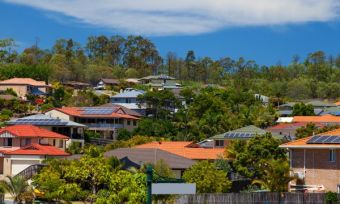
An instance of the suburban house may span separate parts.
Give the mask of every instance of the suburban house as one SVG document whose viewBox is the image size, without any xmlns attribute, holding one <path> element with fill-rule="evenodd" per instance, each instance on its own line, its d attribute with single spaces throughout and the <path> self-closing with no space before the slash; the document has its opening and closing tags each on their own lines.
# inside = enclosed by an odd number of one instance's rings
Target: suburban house
<svg viewBox="0 0 340 204">
<path fill-rule="evenodd" d="M 98 82 L 96 87 L 94 88 L 101 90 L 108 89 L 110 87 L 116 86 L 120 84 L 120 81 L 117 79 L 104 78 L 102 79 Z"/>
<path fill-rule="evenodd" d="M 80 147 L 84 146 L 84 131 L 86 127 L 85 125 L 68 120 L 63 119 L 59 118 L 54 118 L 49 115 L 45 114 L 36 114 L 38 115 L 33 115 L 21 118 L 11 120 L 5 123 L 8 125 L 32 125 L 52 131 L 69 137 L 69 141 L 68 139 L 65 146 L 69 146 L 72 142 L 74 143 L 78 143 Z"/>
<path fill-rule="evenodd" d="M 254 94 L 256 100 L 262 101 L 261 102 L 262 104 L 266 106 L 269 104 L 269 97 L 264 95 L 258 94 Z"/>
<path fill-rule="evenodd" d="M 69 138 L 66 136 L 50 131 L 46 129 L 30 125 L 15 125 L 13 126 L 9 126 L 5 128 L 0 129 L 0 175 L 3 177 L 7 175 L 13 176 L 19 173 L 28 167 L 35 164 L 40 164 L 44 160 L 48 158 L 61 157 L 68 156 L 69 154 L 65 152 L 66 146 L 66 142 Z"/>
<path fill-rule="evenodd" d="M 209 138 L 212 141 L 211 146 L 213 148 L 222 148 L 222 149 L 228 146 L 232 140 L 241 139 L 246 140 L 244 139 L 249 139 L 256 136 L 257 135 L 263 135 L 271 132 L 262 129 L 257 127 L 253 125 L 249 125 L 249 126 L 244 127 L 230 131 L 229 131 L 225 133 L 219 134 Z M 289 138 L 287 138 L 283 135 L 276 134 L 272 134 L 275 138 L 283 140 L 289 140 Z"/>
<path fill-rule="evenodd" d="M 269 127 L 265 130 L 270 132 L 273 134 L 277 135 L 281 135 L 289 139 L 289 140 L 293 140 L 295 139 L 296 131 L 299 128 L 306 126 L 309 123 L 305 122 L 298 122 L 294 123 L 281 123 L 274 126 Z M 320 128 L 324 127 L 324 125 L 317 123 L 315 123 L 316 127 Z"/>
<path fill-rule="evenodd" d="M 154 89 L 160 90 L 167 89 L 176 89 L 181 88 L 181 85 L 177 83 L 176 82 L 175 78 L 165 75 L 153 75 L 145 77 L 144 77 L 138 80 L 142 83 L 141 84 L 147 85 Z"/>
<path fill-rule="evenodd" d="M 4 91 L 8 89 L 13 89 L 21 99 L 27 99 L 26 96 L 29 95 L 34 95 L 43 96 L 47 94 L 51 86 L 47 84 L 43 81 L 37 81 L 33 79 L 29 78 L 11 78 L 13 79 L 3 80 L 5 81 L 0 81 L 0 91 Z"/>
<path fill-rule="evenodd" d="M 289 187 L 290 191 L 301 191 L 314 192 L 327 191 L 340 192 L 340 129 L 336 129 L 325 133 L 308 137 L 293 141 L 280 145 L 281 148 L 285 148 L 289 151 L 290 167 L 292 176 L 295 176 L 297 179 L 289 183 Z"/>
<path fill-rule="evenodd" d="M 110 100 L 112 104 L 115 104 L 126 107 L 127 108 L 135 111 L 141 114 L 141 115 L 145 115 L 146 109 L 144 105 L 143 104 L 139 105 L 138 100 L 137 101 L 138 96 L 144 94 L 145 92 L 141 90 L 137 90 L 130 88 L 123 90 L 122 92 L 110 97 Z"/>
<path fill-rule="evenodd" d="M 96 107 L 116 108 L 120 108 L 124 111 L 123 112 L 129 115 L 131 115 L 137 117 L 142 117 L 142 115 L 138 112 L 131 109 L 127 108 L 124 106 L 118 104 L 106 103 L 108 104 L 104 104 Z"/>
<path fill-rule="evenodd" d="M 152 142 L 140 145 L 138 145 L 132 148 L 155 149 L 159 149 L 188 159 L 195 160 L 215 160 L 224 155 L 224 149 L 220 148 L 204 148 L 199 145 L 192 142 L 176 141 L 161 141 L 159 142 Z"/>
<path fill-rule="evenodd" d="M 118 132 L 118 130 L 123 128 L 131 131 L 137 127 L 137 123 L 139 118 L 135 116 L 127 114 L 122 108 L 114 107 L 63 107 L 61 108 L 55 108 L 51 110 L 46 112 L 45 115 L 55 118 L 72 121 L 78 123 L 82 124 L 88 127 L 88 129 L 98 133 L 102 136 L 101 139 L 111 141 L 116 139 Z"/>
<path fill-rule="evenodd" d="M 294 116 L 292 122 L 294 123 L 298 122 L 313 123 L 318 123 L 324 125 L 340 125 L 340 117 L 338 116 L 331 115 L 329 114 L 325 114 L 327 115 L 315 116 Z"/>
<path fill-rule="evenodd" d="M 173 172 L 176 178 L 181 178 L 184 171 L 192 166 L 196 162 L 191 159 L 157 148 L 121 148 L 113 150 L 104 153 L 105 158 L 106 157 L 116 156 L 123 164 L 123 169 L 127 169 L 133 167 L 138 168 L 138 169 L 144 165 L 149 164 L 156 164 L 158 160 L 163 160 L 169 167 Z"/>
<path fill-rule="evenodd" d="M 308 105 L 312 105 L 314 109 L 314 114 L 317 115 L 321 115 L 325 109 L 331 108 L 332 107 L 336 107 L 336 105 L 334 104 L 321 101 L 311 101 L 304 104 Z M 293 108 L 296 103 L 299 103 L 297 102 L 289 102 L 284 104 L 283 104 L 279 106 L 279 111 L 280 116 L 284 117 L 286 116 L 290 116 L 293 112 Z"/>
</svg>

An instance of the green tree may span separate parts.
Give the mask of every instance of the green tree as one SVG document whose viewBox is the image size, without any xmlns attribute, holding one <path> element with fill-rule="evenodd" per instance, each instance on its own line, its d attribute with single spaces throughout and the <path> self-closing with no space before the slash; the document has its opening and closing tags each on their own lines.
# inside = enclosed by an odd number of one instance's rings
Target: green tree
<svg viewBox="0 0 340 204">
<path fill-rule="evenodd" d="M 275 160 L 271 159 L 273 160 L 262 161 L 261 164 L 261 169 L 262 167 L 264 173 L 262 177 L 259 179 L 254 180 L 252 183 L 254 184 L 258 184 L 264 189 L 269 190 L 272 192 L 286 192 L 288 189 L 288 183 L 293 179 L 290 175 L 290 169 L 289 162 L 285 159 L 279 159 Z"/>
<path fill-rule="evenodd" d="M 207 161 L 200 161 L 202 162 L 198 162 L 184 172 L 183 177 L 184 180 L 189 183 L 196 183 L 196 187 L 197 193 L 216 193 L 227 192 L 231 186 L 231 182 L 229 181 L 227 177 L 227 173 L 222 170 L 218 170 L 213 163 L 211 163 Z"/>
<path fill-rule="evenodd" d="M 264 134 L 266 135 L 256 136 L 246 141 L 238 140 L 233 141 L 230 146 L 226 150 L 226 154 L 227 158 L 232 160 L 232 165 L 235 170 L 242 175 L 248 178 L 255 179 L 263 178 L 264 172 L 262 167 L 263 161 L 267 161 L 273 159 L 287 159 L 286 155 L 285 150 L 279 147 L 281 141 L 272 137 L 271 134 Z"/>
<path fill-rule="evenodd" d="M 32 189 L 25 178 L 20 176 L 13 177 L 9 176 L 6 177 L 7 180 L 4 180 L 0 181 L 0 186 L 8 193 L 13 197 L 15 203 L 21 204 L 22 203 L 28 201 L 33 201 L 34 195 L 33 196 L 33 191 Z"/>
<path fill-rule="evenodd" d="M 315 115 L 314 111 L 314 107 L 310 104 L 306 105 L 303 103 L 296 103 L 295 105 L 294 103 L 293 109 L 292 116 L 313 116 Z"/>
</svg>

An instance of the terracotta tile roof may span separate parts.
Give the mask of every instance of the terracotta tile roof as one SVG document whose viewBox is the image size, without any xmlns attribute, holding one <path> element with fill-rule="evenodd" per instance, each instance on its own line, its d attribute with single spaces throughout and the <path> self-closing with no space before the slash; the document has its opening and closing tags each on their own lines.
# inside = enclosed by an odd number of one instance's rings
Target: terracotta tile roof
<svg viewBox="0 0 340 204">
<path fill-rule="evenodd" d="M 300 139 L 296 140 L 280 145 L 280 147 L 285 148 L 321 148 L 323 147 L 328 148 L 332 147 L 336 148 L 340 148 L 340 144 L 307 144 L 307 141 L 314 136 L 310 136 Z M 317 135 L 320 136 L 340 136 L 340 128 L 338 129 L 337 129 L 319 134 Z"/>
<path fill-rule="evenodd" d="M 140 119 L 136 117 L 131 115 L 125 114 L 116 113 L 115 111 L 110 114 L 96 114 L 98 115 L 92 114 L 84 114 L 84 107 L 63 107 L 61 108 L 57 108 L 53 109 L 59 111 L 68 115 L 79 117 L 94 118 L 118 118 L 133 119 L 137 120 Z M 105 109 L 105 107 L 97 107 L 95 108 L 100 108 Z"/>
<path fill-rule="evenodd" d="M 337 102 L 333 104 L 337 105 L 335 106 L 340 106 L 340 101 Z"/>
<path fill-rule="evenodd" d="M 139 145 L 133 148 L 155 148 L 170 152 L 171 153 L 187 158 L 195 160 L 212 160 L 217 159 L 219 155 L 223 155 L 224 151 L 224 148 L 204 148 L 198 147 L 194 144 L 191 142 L 153 142 L 145 144 Z"/>
<path fill-rule="evenodd" d="M 16 150 L 5 152 L 4 153 L 4 154 L 11 155 L 38 155 L 57 156 L 68 156 L 69 154 L 62 150 L 56 147 L 48 145 L 43 145 L 32 143 L 34 144 L 31 144 L 22 148 Z"/>
<path fill-rule="evenodd" d="M 18 84 L 20 85 L 24 85 L 41 86 L 48 86 L 50 85 L 45 85 L 47 84 L 43 81 L 37 81 L 31 78 L 12 78 L 7 80 L 1 81 L 0 80 L 0 84 L 4 84 L 9 85 L 13 84 L 18 85 Z"/>
<path fill-rule="evenodd" d="M 69 139 L 70 138 L 66 136 L 58 133 L 56 133 L 46 129 L 31 125 L 12 125 L 14 126 L 10 126 L 0 129 L 0 134 L 7 132 L 8 132 L 18 137 L 31 137 L 48 138 L 67 139 Z"/>
<path fill-rule="evenodd" d="M 294 116 L 293 118 L 293 122 L 305 122 L 322 123 L 340 123 L 340 117 L 338 116 L 331 115 L 329 114 L 325 114 L 327 115 L 317 116 Z"/>
</svg>

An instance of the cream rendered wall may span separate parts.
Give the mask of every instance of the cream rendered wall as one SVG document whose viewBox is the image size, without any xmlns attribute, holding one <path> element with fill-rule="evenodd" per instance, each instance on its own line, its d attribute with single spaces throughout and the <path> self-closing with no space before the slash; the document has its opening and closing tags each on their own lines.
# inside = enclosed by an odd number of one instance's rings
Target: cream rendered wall
<svg viewBox="0 0 340 204">
<path fill-rule="evenodd" d="M 57 110 L 51 110 L 47 112 L 44 114 L 55 118 L 57 118 L 67 120 L 71 120 L 74 118 L 70 116 Z"/>
<path fill-rule="evenodd" d="M 4 158 L 4 170 L 3 174 L 4 176 L 11 175 L 9 176 L 14 176 L 13 173 L 18 173 L 26 168 L 31 165 L 40 163 L 42 162 L 44 158 L 42 156 L 30 155 L 10 155 Z"/>
<path fill-rule="evenodd" d="M 19 97 L 24 98 L 25 98 L 25 97 L 27 93 L 27 85 L 0 85 L 0 90 L 7 90 L 5 89 L 11 88 L 17 93 Z"/>
</svg>

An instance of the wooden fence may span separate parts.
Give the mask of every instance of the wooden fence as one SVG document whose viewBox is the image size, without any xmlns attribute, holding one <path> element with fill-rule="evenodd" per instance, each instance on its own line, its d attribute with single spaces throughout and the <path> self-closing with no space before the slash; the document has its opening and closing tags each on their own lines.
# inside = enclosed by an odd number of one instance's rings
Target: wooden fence
<svg viewBox="0 0 340 204">
<path fill-rule="evenodd" d="M 281 193 L 261 192 L 258 193 L 236 193 L 214 194 L 206 194 L 186 195 L 182 195 L 177 197 L 171 202 L 167 202 L 165 203 L 182 204 L 325 204 L 325 193 Z M 340 194 L 338 194 L 338 203 L 340 203 Z"/>
</svg>

